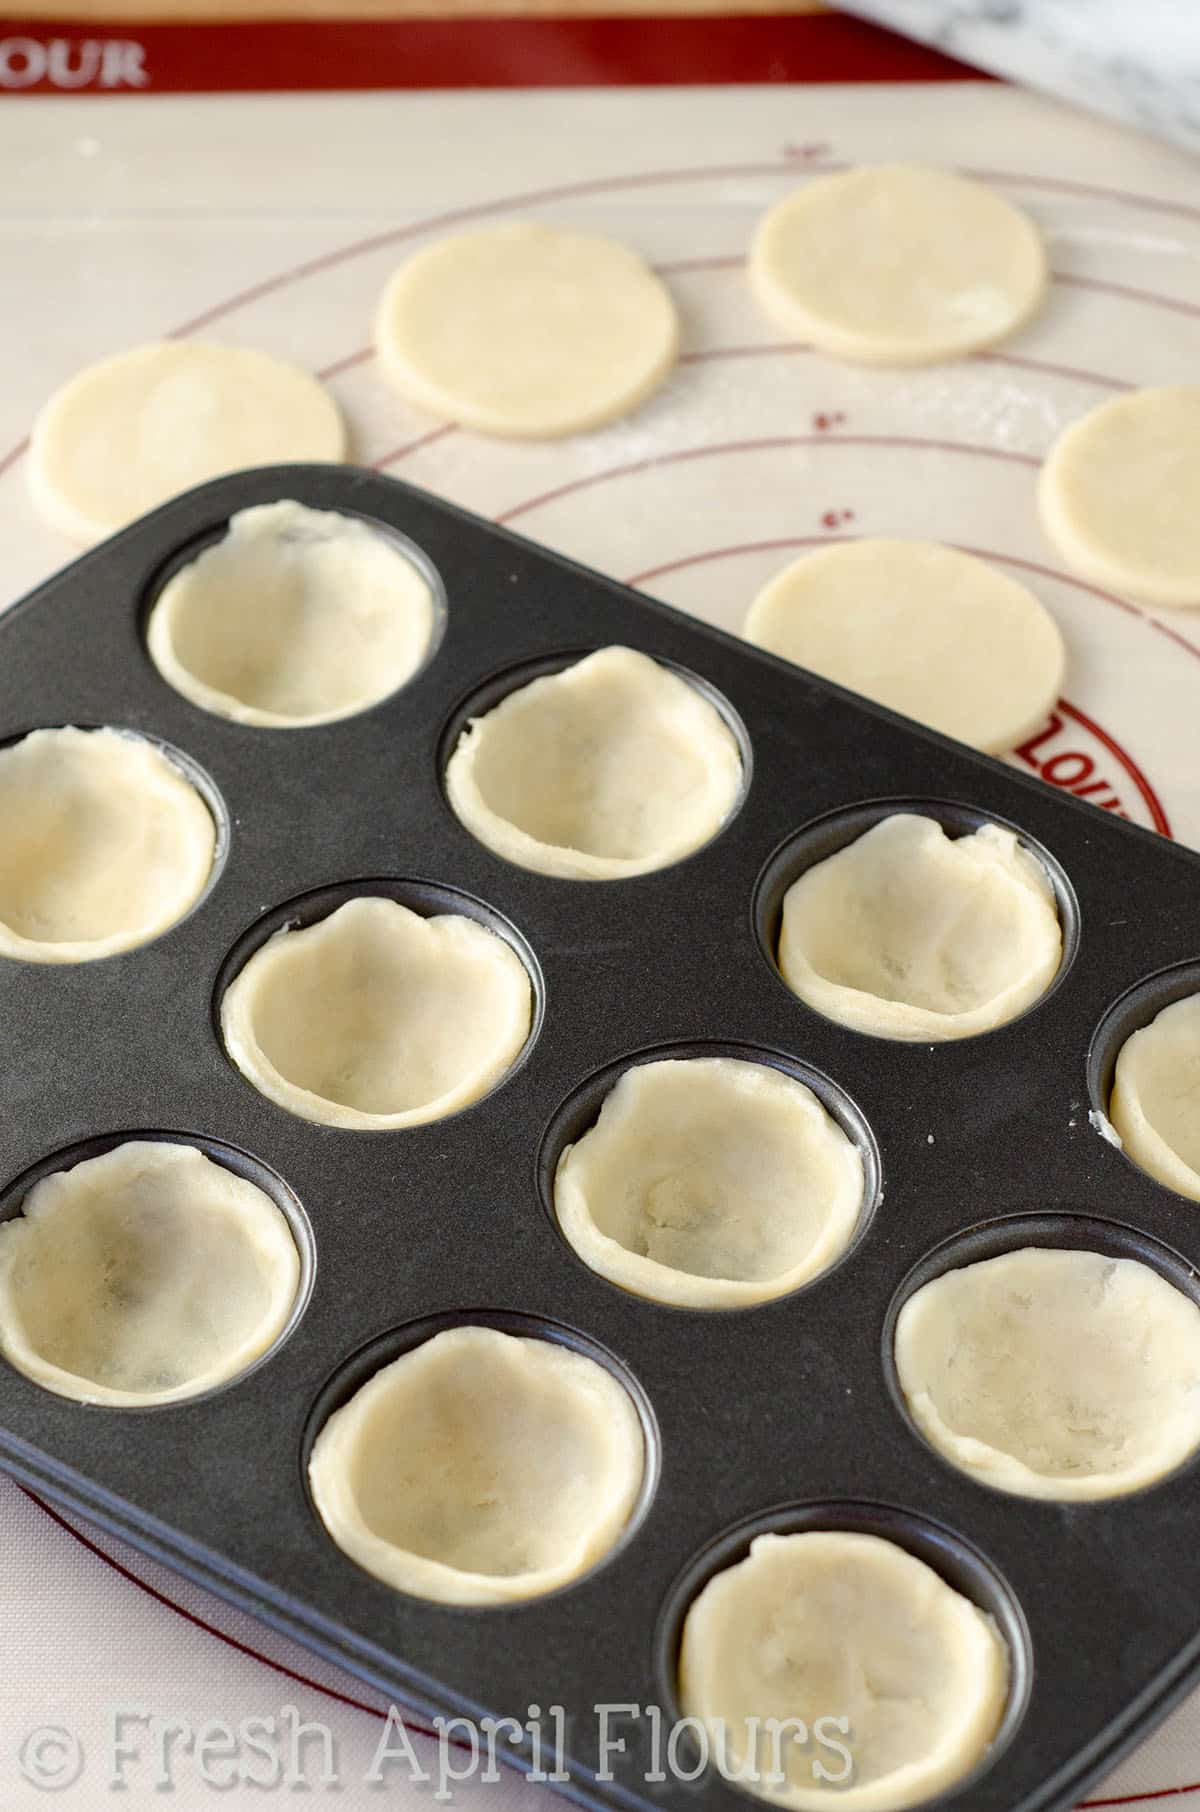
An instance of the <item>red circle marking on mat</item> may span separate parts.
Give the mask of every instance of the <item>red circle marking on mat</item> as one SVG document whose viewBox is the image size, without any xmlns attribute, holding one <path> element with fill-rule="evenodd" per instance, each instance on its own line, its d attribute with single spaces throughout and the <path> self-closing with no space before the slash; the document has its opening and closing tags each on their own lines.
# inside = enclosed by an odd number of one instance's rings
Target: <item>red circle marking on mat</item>
<svg viewBox="0 0 1200 1812">
<path fill-rule="evenodd" d="M 964 544 L 950 543 L 961 551 L 986 560 L 996 560 L 1085 592 L 1146 623 L 1150 628 L 1163 631 L 1196 658 L 1200 658 L 1200 647 L 1190 642 L 1179 632 L 1146 613 L 1127 599 L 1042 563 L 995 550 L 981 549 Z M 823 535 L 761 540 L 719 548 L 668 562 L 646 569 L 625 582 L 632 586 L 639 586 L 656 577 L 693 565 L 746 553 L 807 546 L 827 545 L 855 538 Z M 805 444 L 844 444 L 848 437 L 831 435 L 806 438 Z M 668 455 L 656 463 L 667 463 L 672 456 Z M 622 468 L 613 468 L 613 475 L 618 475 Z M 597 481 L 607 474 L 596 474 Z M 739 443 L 730 443 L 735 450 Z"/>
<path fill-rule="evenodd" d="M 897 435 L 844 435 L 816 434 L 771 436 L 707 444 L 654 455 L 587 474 L 513 505 L 496 516 L 496 523 L 505 524 L 522 515 L 574 493 L 622 477 L 665 466 L 726 455 L 767 451 L 803 446 L 877 447 L 894 449 L 948 451 L 1039 469 L 1043 462 L 1038 456 L 1012 450 L 932 438 Z"/>
<path fill-rule="evenodd" d="M 328 251 L 290 267 L 215 304 L 165 333 L 167 338 L 184 337 L 251 302 L 352 259 L 440 228 L 511 210 L 579 196 L 731 176 L 796 173 L 829 174 L 850 167 L 845 160 L 795 157 L 775 161 L 636 172 L 621 177 L 588 179 L 577 183 L 527 192 L 438 213 Z M 1189 204 L 1100 185 L 1033 173 L 958 166 L 961 173 L 986 182 L 1092 196 L 1190 219 L 1200 219 L 1200 209 Z M 28 448 L 27 438 L 0 459 L 0 476 L 9 469 Z"/>
<path fill-rule="evenodd" d="M 19 1486 L 25 1496 L 57 1526 L 113 1571 L 161 1605 L 225 1645 L 272 1670 L 333 1700 L 380 1719 L 385 1715 L 377 1709 L 313 1680 L 258 1652 L 182 1607 L 118 1562 L 74 1527 L 44 1500 L 24 1486 Z M 1097 1812 L 1101 1809 L 1138 1804 L 1200 1791 L 1200 1782 L 1142 1792 L 1080 1802 L 1077 1812 Z M 405 1728 L 412 1734 L 434 1738 L 435 1732 L 406 1721 Z M 450 1744 L 464 1749 L 470 1747 L 450 1737 Z"/>
<path fill-rule="evenodd" d="M 643 172 L 529 192 L 432 215 L 422 221 L 359 240 L 293 266 L 218 303 L 168 332 L 166 338 L 184 337 L 254 301 L 353 258 L 458 222 L 577 196 L 671 183 L 760 174 L 783 174 L 802 169 L 817 175 L 847 167 L 843 161 L 788 161 Z M 25 1493 L 42 1511 L 90 1552 L 151 1597 L 226 1645 L 311 1689 L 376 1717 L 376 1709 L 320 1684 L 255 1651 L 179 1606 L 88 1540 L 33 1493 Z M 1200 208 L 1158 197 L 1033 173 L 964 168 L 963 173 L 985 181 L 1087 195 L 1191 219 L 1200 219 Z M 775 445 L 817 444 L 817 437 L 796 437 L 684 450 L 655 460 L 641 461 L 563 486 L 505 512 L 498 520 L 505 521 L 584 486 L 651 466 L 731 452 L 765 450 Z M 1038 466 L 1036 457 L 1004 450 L 908 437 L 837 437 L 821 437 L 821 444 L 875 445 L 961 452 Z M 1017 557 L 991 555 L 1079 586 L 1143 619 L 1196 656 L 1200 651 L 1170 626 L 1135 609 L 1124 600 Z M 1060 275 L 1060 281 L 1133 300 L 1153 302 L 1189 315 L 1200 315 L 1200 308 L 1179 300 L 1099 280 Z M 1144 775 L 1105 732 L 1065 702 L 1063 708 L 1110 749 L 1135 780 L 1152 814 L 1166 818 Z M 1067 367 L 1054 367 L 994 352 L 985 358 L 1115 387 L 1123 381 Z M 1088 1808 L 1120 1806 L 1200 1791 L 1200 1782 L 1146 1793 L 1082 1802 Z M 444 424 L 373 462 L 380 469 L 454 431 L 454 424 Z M 660 267 L 666 271 L 731 268 L 744 262 L 739 256 L 679 261 Z M 745 549 L 730 549 L 654 568 L 638 576 L 637 583 L 684 565 Z M 331 376 L 370 357 L 369 347 L 325 367 L 321 375 Z M 0 477 L 29 450 L 27 437 L 0 459 Z M 748 545 L 799 545 L 796 541 Z M 411 1725 L 416 1734 L 432 1734 Z"/>
</svg>

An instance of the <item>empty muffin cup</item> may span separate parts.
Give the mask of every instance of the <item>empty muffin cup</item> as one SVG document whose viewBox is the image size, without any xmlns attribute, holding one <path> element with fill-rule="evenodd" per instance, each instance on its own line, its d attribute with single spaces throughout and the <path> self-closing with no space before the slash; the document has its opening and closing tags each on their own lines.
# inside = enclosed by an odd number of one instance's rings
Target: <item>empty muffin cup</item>
<svg viewBox="0 0 1200 1812">
<path fill-rule="evenodd" d="M 887 1539 L 854 1531 L 831 1529 L 754 1538 L 747 1558 L 715 1575 L 697 1596 L 684 1618 L 677 1679 L 681 1709 L 704 1725 L 710 1758 L 722 1772 L 759 1798 L 801 1811 L 840 1806 L 855 1812 L 897 1812 L 951 1788 L 982 1761 L 997 1734 L 1008 1701 L 1009 1653 L 992 1620 L 921 1560 Z"/>
<path fill-rule="evenodd" d="M 733 812 L 741 792 L 744 771 L 737 739 L 716 707 L 687 679 L 631 648 L 609 647 L 519 688 L 465 728 L 445 770 L 446 793 L 457 817 L 487 847 L 518 866 L 566 879 L 619 879 L 672 865 L 711 840 Z"/>
<path fill-rule="evenodd" d="M 803 872 L 784 894 L 777 966 L 792 992 L 825 1016 L 859 1031 L 898 1040 L 936 1042 L 979 1035 L 1021 1015 L 1048 989 L 1063 962 L 1063 939 L 1054 889 L 1046 870 L 1009 829 L 987 822 L 969 835 L 951 838 L 933 818 L 899 811 L 885 817 L 850 844 Z"/>
<path fill-rule="evenodd" d="M 443 1602 L 484 1605 L 531 1598 L 561 1587 L 594 1567 L 618 1542 L 637 1504 L 647 1463 L 641 1422 L 628 1392 L 600 1362 L 550 1340 L 511 1335 L 487 1326 L 463 1325 L 440 1332 L 382 1368 L 328 1419 L 314 1442 L 308 1465 L 315 1509 L 336 1545 L 363 1568 L 397 1590 Z"/>
<path fill-rule="evenodd" d="M 1193 994 L 1165 1006 L 1152 1022 L 1132 1034 L 1121 1048 L 1116 1061 L 1109 1116 L 1129 1158 L 1158 1181 L 1193 1200 L 1200 1200 L 1200 994 Z"/>
<path fill-rule="evenodd" d="M 27 1193 L 21 1214 L 0 1225 L 0 1350 L 11 1365 L 50 1391 L 85 1403 L 129 1407 L 168 1403 L 195 1396 L 239 1375 L 275 1343 L 292 1317 L 302 1277 L 299 1253 L 286 1217 L 267 1193 L 189 1145 L 137 1138 L 43 1178 Z"/>
<path fill-rule="evenodd" d="M 564 1235 L 590 1268 L 636 1294 L 677 1305 L 707 1309 L 745 1306 L 784 1294 L 825 1270 L 848 1247 L 864 1203 L 864 1164 L 859 1150 L 806 1085 L 768 1064 L 718 1057 L 648 1062 L 629 1068 L 606 1098 L 596 1124 L 561 1154 L 554 1182 L 554 1208 Z"/>
<path fill-rule="evenodd" d="M 102 958 L 148 943 L 184 917 L 207 888 L 217 855 L 217 829 L 210 811 L 194 785 L 157 746 L 132 733 L 110 729 L 85 730 L 67 727 L 37 730 L 0 751 L 0 956 L 47 964 L 77 963 Z"/>
<path fill-rule="evenodd" d="M 1176 1468 L 1200 1447 L 1200 1307 L 1155 1270 L 1137 1260 L 1086 1250 L 1030 1246 L 946 1272 L 917 1289 L 901 1308 L 895 1327 L 894 1356 L 898 1380 L 913 1421 L 934 1448 L 959 1469 L 1000 1490 L 1039 1499 L 1090 1500 L 1117 1496 L 1143 1488 Z"/>
<path fill-rule="evenodd" d="M 223 537 L 173 574 L 158 596 L 148 621 L 147 646 L 156 667 L 174 688 L 203 709 L 239 723 L 270 728 L 296 728 L 338 720 L 366 710 L 404 685 L 425 661 L 435 631 L 436 607 L 430 579 L 392 537 L 362 519 L 285 500 L 237 512 Z"/>
<path fill-rule="evenodd" d="M 224 993 L 220 1023 L 231 1060 L 260 1092 L 300 1118 L 352 1130 L 384 1130 L 411 1126 L 453 1114 L 488 1092 L 515 1061 L 530 1034 L 534 991 L 524 963 L 504 939 L 471 918 L 453 913 L 425 918 L 390 897 L 356 896 L 308 928 L 278 931 L 248 960 Z"/>
</svg>

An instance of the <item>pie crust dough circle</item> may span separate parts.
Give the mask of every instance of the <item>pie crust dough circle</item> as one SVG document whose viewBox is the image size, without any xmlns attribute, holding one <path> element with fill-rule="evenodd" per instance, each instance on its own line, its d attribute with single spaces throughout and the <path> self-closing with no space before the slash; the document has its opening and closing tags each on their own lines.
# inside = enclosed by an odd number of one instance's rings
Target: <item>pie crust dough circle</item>
<svg viewBox="0 0 1200 1812">
<path fill-rule="evenodd" d="M 1167 1005 L 1151 1023 L 1131 1035 L 1117 1057 L 1109 1116 L 1130 1159 L 1162 1184 L 1200 1202 L 1200 993 Z"/>
<path fill-rule="evenodd" d="M 1069 427 L 1054 444 L 1042 468 L 1038 498 L 1045 533 L 1072 570 L 1087 579 L 1149 604 L 1200 607 L 1200 384 L 1147 389 L 1106 402 Z"/>
<path fill-rule="evenodd" d="M 325 1423 L 313 1447 L 308 1472 L 315 1506 L 332 1539 L 352 1560 L 396 1590 L 443 1602 L 485 1605 L 531 1598 L 555 1590 L 591 1569 L 618 1542 L 638 1499 L 646 1466 L 639 1416 L 623 1386 L 597 1361 L 549 1340 L 512 1336 L 484 1326 L 460 1326 L 440 1333 L 381 1369 Z"/>
<path fill-rule="evenodd" d="M 493 852 L 524 868 L 566 879 L 618 879 L 670 866 L 709 842 L 730 816 L 740 795 L 744 773 L 737 741 L 715 707 L 692 684 L 640 652 L 617 646 L 602 649 L 564 670 L 527 683 L 467 726 L 446 768 L 445 783 L 451 806 L 464 825 Z"/>
<path fill-rule="evenodd" d="M 393 540 L 361 519 L 287 500 L 240 511 L 231 518 L 226 535 L 177 572 L 163 589 L 150 616 L 146 644 L 163 678 L 199 707 L 236 722 L 265 727 L 296 727 L 329 722 L 364 711 L 402 686 L 424 662 L 436 621 L 433 593 L 428 580 Z"/>
<path fill-rule="evenodd" d="M 308 928 L 278 931 L 247 962 L 225 993 L 221 1009 L 223 1037 L 230 1057 L 256 1089 L 288 1111 L 306 1120 L 353 1130 L 395 1129 L 442 1118 L 476 1101 L 497 1083 L 520 1053 L 532 1028 L 533 990 L 525 964 L 503 938 L 464 915 L 448 914 L 425 918 L 387 897 L 356 897 Z"/>
<path fill-rule="evenodd" d="M 384 292 L 377 317 L 376 348 L 385 376 L 412 403 L 483 433 L 516 438 L 552 438 L 598 426 L 632 410 L 665 380 L 677 357 L 680 330 L 670 291 L 634 252 L 607 237 L 528 223 L 509 223 L 464 232 L 428 245 L 399 267 Z"/>
<path fill-rule="evenodd" d="M 1028 320 L 1042 302 L 1047 284 L 1046 254 L 1038 231 L 1027 217 L 986 186 L 934 167 L 895 164 L 863 167 L 814 179 L 776 204 L 761 221 L 752 244 L 749 269 L 752 286 L 762 305 L 783 328 L 812 342 L 822 352 L 845 360 L 898 365 L 927 363 L 963 356 L 1007 337 Z"/>
<path fill-rule="evenodd" d="M 1038 1499 L 1093 1500 L 1136 1491 L 1173 1470 L 1200 1446 L 1200 1308 L 1148 1265 L 1091 1251 L 1027 1248 L 948 1272 L 915 1292 L 896 1319 L 895 1356 L 899 1380 L 913 1418 L 930 1443 L 953 1465 L 997 1489 Z"/>
<path fill-rule="evenodd" d="M 866 538 L 820 549 L 789 564 L 764 587 L 751 606 L 742 632 L 750 642 L 988 753 L 1005 753 L 1041 726 L 1059 694 L 1065 659 L 1062 637 L 1052 617 L 1032 592 L 973 556 L 939 544 L 912 540 Z"/>
<path fill-rule="evenodd" d="M 135 734 L 107 729 L 90 731 L 68 728 L 37 730 L 0 752 L 0 956 L 42 963 L 76 963 L 101 958 L 145 944 L 165 932 L 189 911 L 210 881 L 218 837 L 211 814 L 195 788 L 155 746 Z"/>
<path fill-rule="evenodd" d="M 861 1153 L 804 1084 L 766 1064 L 726 1058 L 657 1061 L 628 1068 L 604 1102 L 598 1120 L 559 1160 L 554 1189 L 555 1214 L 569 1243 L 593 1270 L 638 1295 L 693 1308 L 732 1308 L 783 1295 L 826 1269 L 849 1245 L 863 1205 L 864 1173 Z"/>
<path fill-rule="evenodd" d="M 1062 936 L 1053 887 L 1043 867 L 1007 829 L 989 823 L 969 835 L 952 840 L 934 819 L 897 812 L 800 876 L 784 896 L 778 964 L 785 981 L 800 998 L 826 1016 L 859 1031 L 900 1040 L 934 1042 L 973 1036 L 997 1027 L 1026 1011 L 1047 990 L 1062 962 Z"/>
<path fill-rule="evenodd" d="M 767 1780 L 774 1767 L 769 1736 L 756 1759 L 760 1780 L 743 1786 L 764 1799 L 798 1810 L 842 1806 L 852 1812 L 890 1812 L 924 1801 L 960 1780 L 983 1758 L 995 1736 L 1008 1698 L 1008 1653 L 991 1620 L 924 1563 L 890 1541 L 869 1534 L 830 1531 L 756 1537 L 746 1559 L 711 1578 L 689 1609 L 683 1627 L 679 1674 L 682 1711 L 707 1722 L 713 1752 L 732 1772 L 755 1761 L 751 1718 L 803 1719 L 811 1731 L 821 1718 L 849 1718 L 853 1772 L 847 1782 L 814 1779 L 814 1760 L 838 1777 L 846 1763 L 818 1743 L 781 1745 L 785 1782 Z"/>
<path fill-rule="evenodd" d="M 0 1226 L 0 1351 L 19 1371 L 54 1393 L 97 1405 L 130 1406 L 179 1401 L 236 1377 L 274 1344 L 292 1315 L 300 1280 L 300 1259 L 287 1219 L 266 1192 L 187 1145 L 134 1139 L 103 1155 L 45 1177 L 29 1191 L 22 1214 Z"/>
<path fill-rule="evenodd" d="M 88 367 L 54 393 L 38 414 L 31 439 L 29 473 L 34 500 L 51 525 L 80 544 L 99 540 L 192 486 L 233 471 L 288 462 L 337 462 L 346 454 L 345 432 L 337 407 L 320 383 L 303 369 L 251 349 L 188 339 L 142 345 Z"/>
</svg>

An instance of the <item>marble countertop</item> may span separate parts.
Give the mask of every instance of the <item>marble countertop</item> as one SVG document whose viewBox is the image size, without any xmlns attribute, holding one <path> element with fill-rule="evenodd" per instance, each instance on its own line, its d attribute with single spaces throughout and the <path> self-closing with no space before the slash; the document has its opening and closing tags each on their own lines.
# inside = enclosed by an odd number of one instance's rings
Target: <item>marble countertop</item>
<svg viewBox="0 0 1200 1812">
<path fill-rule="evenodd" d="M 846 8 L 979 66 L 1159 133 L 1200 153 L 1200 0 L 840 0 Z"/>
</svg>

